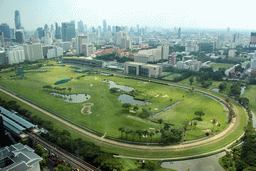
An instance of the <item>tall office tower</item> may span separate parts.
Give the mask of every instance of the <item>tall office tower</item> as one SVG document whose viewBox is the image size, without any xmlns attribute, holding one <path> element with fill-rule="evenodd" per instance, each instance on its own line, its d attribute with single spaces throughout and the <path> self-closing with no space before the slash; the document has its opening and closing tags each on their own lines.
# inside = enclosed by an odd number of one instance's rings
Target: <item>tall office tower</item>
<svg viewBox="0 0 256 171">
<path fill-rule="evenodd" d="M 80 20 L 81 21 L 77 22 L 78 32 L 80 34 L 84 34 L 84 25 L 82 21 Z"/>
<path fill-rule="evenodd" d="M 18 10 L 16 10 L 15 13 L 15 28 L 17 29 L 21 29 L 21 25 L 20 14 Z"/>
<path fill-rule="evenodd" d="M 89 43 L 85 44 L 82 45 L 83 49 L 83 53 L 85 56 L 89 56 L 94 53 L 95 49 L 93 44 L 87 44 Z"/>
<path fill-rule="evenodd" d="M 251 39 L 249 45 L 249 49 L 252 50 L 256 50 L 256 32 L 251 32 Z"/>
<path fill-rule="evenodd" d="M 116 31 L 115 29 L 116 33 L 117 33 L 123 30 L 122 29 L 120 26 L 116 26 Z"/>
<path fill-rule="evenodd" d="M 116 32 L 116 26 L 112 26 L 112 33 L 115 34 Z"/>
<path fill-rule="evenodd" d="M 85 33 L 87 33 L 88 29 L 86 24 L 85 23 L 84 28 Z"/>
<path fill-rule="evenodd" d="M 2 46 L 2 44 L 4 44 L 4 37 L 3 32 L 0 32 L 0 50 Z"/>
<path fill-rule="evenodd" d="M 137 31 L 139 34 L 139 24 L 137 24 Z"/>
<path fill-rule="evenodd" d="M 61 27 L 57 25 L 59 24 L 56 22 L 55 23 L 55 38 L 57 39 L 61 39 Z"/>
<path fill-rule="evenodd" d="M 178 34 L 177 33 L 177 29 L 178 28 L 174 27 L 174 35 Z"/>
<path fill-rule="evenodd" d="M 19 29 L 21 30 L 16 30 L 15 36 L 16 38 L 16 42 L 19 43 L 24 43 L 24 34 L 23 30 Z"/>
<path fill-rule="evenodd" d="M 235 47 L 236 46 L 240 44 L 241 37 L 239 33 L 235 33 L 233 36 L 232 44 L 233 43 L 235 43 Z"/>
<path fill-rule="evenodd" d="M 75 28 L 75 22 L 74 20 L 70 22 L 66 22 L 62 23 L 62 40 L 63 42 L 67 41 L 71 41 L 71 39 L 76 37 Z"/>
<path fill-rule="evenodd" d="M 169 53 L 169 46 L 165 45 L 163 46 L 158 46 L 159 49 L 161 49 L 161 59 L 168 59 Z"/>
<path fill-rule="evenodd" d="M 9 40 L 10 38 L 10 30 L 9 25 L 5 24 L 7 23 L 2 23 L 0 26 L 0 32 L 3 32 L 4 36 L 4 38 L 5 40 Z"/>
<path fill-rule="evenodd" d="M 40 43 L 37 43 L 33 44 L 24 44 L 25 59 L 30 61 L 34 61 L 40 59 L 44 59 L 43 55 L 42 46 Z"/>
<path fill-rule="evenodd" d="M 44 31 L 42 27 L 40 27 L 36 29 L 36 38 L 42 39 L 40 38 L 44 37 Z"/>
<path fill-rule="evenodd" d="M 111 32 L 111 27 L 112 26 L 108 25 L 108 32 Z"/>
<path fill-rule="evenodd" d="M 182 38 L 181 37 L 181 28 L 179 28 L 178 31 L 178 39 Z"/>
<path fill-rule="evenodd" d="M 6 54 L 4 50 L 5 49 L 0 48 L 0 64 L 6 64 L 7 62 Z"/>
<path fill-rule="evenodd" d="M 13 40 L 15 39 L 15 32 L 14 28 L 10 28 L 10 39 Z"/>
<path fill-rule="evenodd" d="M 106 33 L 107 31 L 107 24 L 105 18 L 103 21 L 103 33 Z"/>
<path fill-rule="evenodd" d="M 76 54 L 79 55 L 82 53 L 83 53 L 83 49 L 82 45 L 87 43 L 87 36 L 83 35 L 85 34 L 81 34 L 77 36 L 76 39 L 76 44 L 75 42 L 76 46 Z"/>
</svg>

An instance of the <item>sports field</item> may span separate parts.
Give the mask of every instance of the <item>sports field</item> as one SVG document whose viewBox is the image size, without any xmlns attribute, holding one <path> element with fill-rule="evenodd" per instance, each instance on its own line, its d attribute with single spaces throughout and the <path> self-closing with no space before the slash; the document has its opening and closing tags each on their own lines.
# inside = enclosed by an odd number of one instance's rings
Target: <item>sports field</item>
<svg viewBox="0 0 256 171">
<path fill-rule="evenodd" d="M 139 116 L 143 108 L 153 114 L 174 103 L 181 100 L 177 105 L 158 115 L 154 120 L 163 119 L 163 122 L 174 124 L 174 127 L 182 127 L 184 120 L 193 120 L 197 117 L 193 112 L 200 110 L 205 112 L 205 116 L 202 117 L 203 121 L 198 121 L 196 127 L 190 127 L 186 133 L 187 140 L 201 137 L 205 135 L 204 130 L 213 128 L 212 119 L 216 119 L 221 125 L 218 129 L 215 127 L 214 131 L 221 131 L 227 126 L 226 119 L 226 114 L 222 105 L 210 98 L 201 94 L 169 86 L 135 80 L 97 74 L 83 74 L 74 72 L 74 69 L 67 66 L 46 66 L 37 70 L 46 70 L 50 72 L 42 73 L 25 73 L 25 79 L 16 79 L 9 76 L 15 74 L 14 72 L 8 73 L 1 73 L 1 85 L 14 91 L 80 124 L 106 135 L 114 137 L 121 138 L 121 133 L 117 130 L 121 127 L 133 130 L 153 130 L 160 129 L 164 126 L 149 119 L 143 119 Z M 119 102 L 118 97 L 120 93 L 111 93 L 109 89 L 109 83 L 102 80 L 111 80 L 116 82 L 117 84 L 129 86 L 135 89 L 134 98 L 151 102 L 153 104 L 147 105 L 138 105 L 138 109 L 135 113 L 132 111 L 130 112 L 122 108 L 122 103 Z M 49 94 L 49 90 L 42 88 L 46 85 L 51 85 L 52 87 L 67 88 L 59 93 L 70 95 L 69 87 L 71 90 L 71 94 L 87 94 L 91 96 L 89 100 L 79 103 L 75 103 L 67 102 L 62 99 Z M 53 85 L 56 81 L 63 78 L 67 78 L 71 80 L 65 84 Z M 153 141 L 157 140 L 159 135 L 153 135 Z M 90 110 L 87 109 L 81 110 L 89 104 Z M 138 141 L 139 137 L 136 135 L 133 139 Z M 82 75 L 86 75 L 78 79 L 76 78 Z M 131 139 L 130 135 L 127 139 Z M 149 137 L 146 141 L 150 141 Z"/>
</svg>

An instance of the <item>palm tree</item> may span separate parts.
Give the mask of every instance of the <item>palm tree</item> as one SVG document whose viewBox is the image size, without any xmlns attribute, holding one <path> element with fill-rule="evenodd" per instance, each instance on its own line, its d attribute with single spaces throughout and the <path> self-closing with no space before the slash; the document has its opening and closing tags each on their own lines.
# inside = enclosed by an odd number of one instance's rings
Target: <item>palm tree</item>
<svg viewBox="0 0 256 171">
<path fill-rule="evenodd" d="M 132 136 L 132 142 L 134 139 L 135 134 L 136 136 L 136 131 L 132 130 L 130 131 L 132 132 L 130 132 Z"/>
<path fill-rule="evenodd" d="M 117 130 L 121 131 L 121 137 L 122 139 L 122 134 L 125 130 L 124 127 L 121 127 Z"/>
<path fill-rule="evenodd" d="M 154 134 L 154 132 L 150 132 L 149 134 L 151 138 L 151 143 L 152 141 L 152 137 Z"/>
<path fill-rule="evenodd" d="M 196 129 L 197 122 L 195 120 L 193 123 Z"/>
<path fill-rule="evenodd" d="M 125 131 L 126 135 L 126 141 L 127 139 L 127 135 L 132 132 L 131 131 L 130 129 L 126 129 Z"/>
<path fill-rule="evenodd" d="M 215 119 L 212 120 L 213 128 L 214 130 L 214 127 L 217 122 L 217 120 Z M 213 130 L 212 129 L 212 131 L 213 131 Z"/>
<path fill-rule="evenodd" d="M 145 141 L 146 143 L 146 139 L 148 134 L 148 130 L 145 130 L 143 133 L 145 137 Z"/>
<path fill-rule="evenodd" d="M 157 131 L 155 132 L 157 136 L 157 142 L 158 140 L 158 136 L 159 130 L 155 130 Z"/>
<path fill-rule="evenodd" d="M 218 131 L 221 124 L 219 123 L 217 125 L 218 127 Z"/>
<path fill-rule="evenodd" d="M 142 133 L 142 130 L 136 130 L 136 132 L 138 135 L 140 139 L 141 142 Z"/>
<path fill-rule="evenodd" d="M 68 89 L 70 92 L 70 99 L 71 97 L 71 92 L 72 88 L 69 87 Z"/>
</svg>

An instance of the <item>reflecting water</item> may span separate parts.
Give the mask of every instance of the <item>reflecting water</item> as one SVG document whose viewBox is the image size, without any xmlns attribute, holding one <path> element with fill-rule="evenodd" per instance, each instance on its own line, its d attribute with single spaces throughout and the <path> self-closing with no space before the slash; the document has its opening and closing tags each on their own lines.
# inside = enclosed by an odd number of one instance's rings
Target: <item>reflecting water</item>
<svg viewBox="0 0 256 171">
<path fill-rule="evenodd" d="M 77 94 L 65 95 L 57 93 L 50 93 L 51 95 L 58 96 L 62 97 L 63 100 L 67 102 L 76 103 L 80 103 L 88 100 L 92 97 L 90 95 L 82 94 Z"/>
<path fill-rule="evenodd" d="M 240 95 L 244 94 L 244 92 L 246 87 L 244 85 L 242 88 L 241 86 L 241 91 Z"/>
<path fill-rule="evenodd" d="M 117 84 L 113 81 L 107 80 L 103 80 L 103 82 L 108 82 L 109 84 L 109 89 L 114 88 L 118 88 L 123 91 L 126 92 L 128 92 L 134 90 L 134 88 L 128 86 L 120 85 Z"/>
<path fill-rule="evenodd" d="M 218 88 L 215 88 L 211 89 L 212 91 L 219 92 L 221 90 Z"/>
<path fill-rule="evenodd" d="M 126 103 L 130 103 L 132 105 L 148 105 L 153 103 L 150 102 L 139 100 L 134 99 L 134 97 L 130 95 L 125 94 L 121 94 L 118 98 L 119 100 L 122 104 Z"/>
</svg>

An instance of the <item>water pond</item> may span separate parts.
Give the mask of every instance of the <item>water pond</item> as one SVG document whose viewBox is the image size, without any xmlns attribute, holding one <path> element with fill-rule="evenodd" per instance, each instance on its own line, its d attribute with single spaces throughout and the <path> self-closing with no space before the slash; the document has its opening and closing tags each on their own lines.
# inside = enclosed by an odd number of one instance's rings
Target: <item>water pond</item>
<svg viewBox="0 0 256 171">
<path fill-rule="evenodd" d="M 59 97 L 61 97 L 64 101 L 74 103 L 80 103 L 88 100 L 92 97 L 90 95 L 86 94 L 77 94 L 65 95 L 57 93 L 49 93 L 52 95 Z"/>
<path fill-rule="evenodd" d="M 150 102 L 139 100 L 134 99 L 134 97 L 130 95 L 125 94 L 121 94 L 118 98 L 119 100 L 122 104 L 126 103 L 130 103 L 132 105 L 149 105 L 153 103 Z"/>
<path fill-rule="evenodd" d="M 109 84 L 109 89 L 113 88 L 117 88 L 121 90 L 122 91 L 127 92 L 129 92 L 135 89 L 133 88 L 128 86 L 120 85 L 116 84 L 114 81 L 108 80 L 103 80 L 103 82 L 108 82 Z"/>
</svg>

